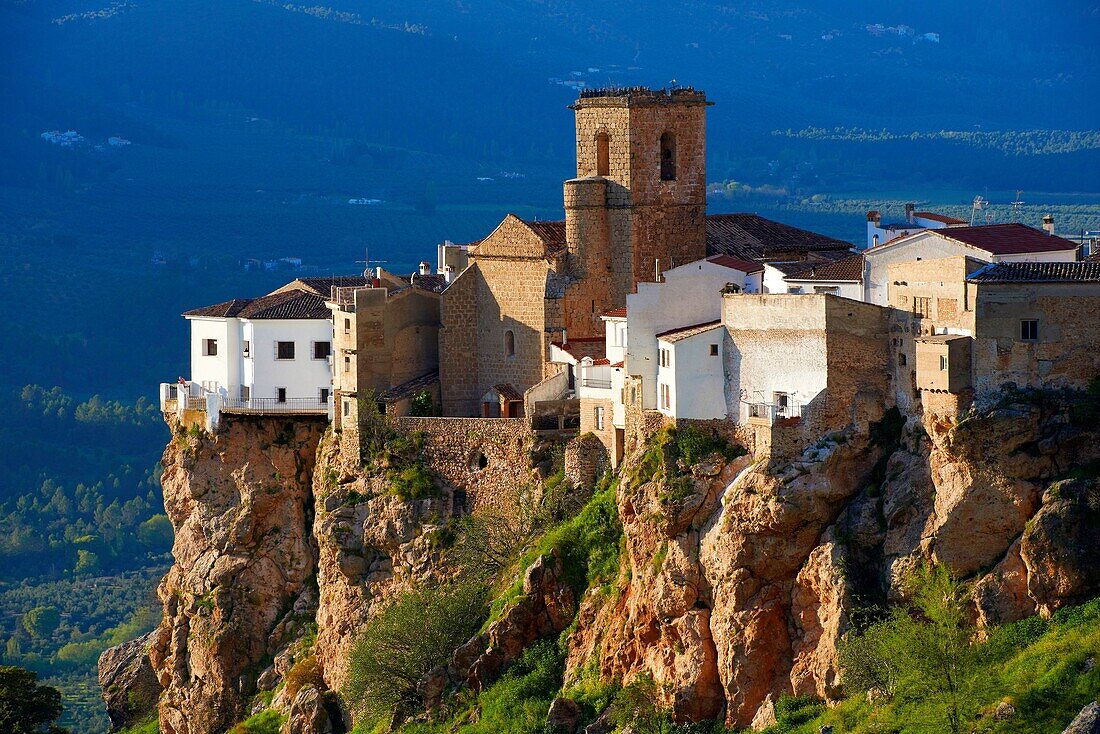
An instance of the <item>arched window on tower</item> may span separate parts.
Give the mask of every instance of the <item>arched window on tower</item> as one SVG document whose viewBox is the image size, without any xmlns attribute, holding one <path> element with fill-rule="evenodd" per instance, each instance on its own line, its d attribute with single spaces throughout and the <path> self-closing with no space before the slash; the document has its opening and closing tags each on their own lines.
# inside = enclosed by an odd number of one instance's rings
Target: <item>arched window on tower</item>
<svg viewBox="0 0 1100 734">
<path fill-rule="evenodd" d="M 506 330 L 504 337 L 504 348 L 505 356 L 510 358 L 515 356 L 515 336 L 513 330 Z"/>
<path fill-rule="evenodd" d="M 600 132 L 596 138 L 596 156 L 597 168 L 596 175 L 601 176 L 608 176 L 610 168 L 609 159 L 609 152 L 610 142 L 609 135 L 605 132 Z"/>
<path fill-rule="evenodd" d="M 660 142 L 660 168 L 661 180 L 668 181 L 672 181 L 676 180 L 676 144 L 675 137 L 671 132 L 666 132 L 661 135 Z"/>
</svg>

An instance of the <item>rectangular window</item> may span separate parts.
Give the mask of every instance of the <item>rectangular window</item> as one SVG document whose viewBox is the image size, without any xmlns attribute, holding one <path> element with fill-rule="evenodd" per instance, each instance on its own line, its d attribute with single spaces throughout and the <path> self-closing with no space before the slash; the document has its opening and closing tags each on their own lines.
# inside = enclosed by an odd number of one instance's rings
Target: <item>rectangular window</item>
<svg viewBox="0 0 1100 734">
<path fill-rule="evenodd" d="M 946 371 L 948 367 L 948 357 L 942 354 L 939 359 L 940 363 L 940 371 Z"/>
<path fill-rule="evenodd" d="M 240 388 L 240 399 L 246 402 L 250 400 L 250 387 L 243 384 Z"/>
<path fill-rule="evenodd" d="M 276 401 L 279 403 L 287 403 L 287 388 L 283 387 L 276 387 Z"/>
<path fill-rule="evenodd" d="M 905 354 L 899 352 L 898 357 L 899 365 L 904 366 L 907 364 L 907 358 Z"/>
<path fill-rule="evenodd" d="M 327 404 L 329 400 L 330 388 L 326 387 L 319 388 L 319 402 L 322 404 Z"/>
<path fill-rule="evenodd" d="M 343 370 L 345 373 L 350 372 L 350 357 L 345 355 L 343 365 L 344 363 Z"/>
<path fill-rule="evenodd" d="M 291 341 L 276 341 L 276 359 L 281 360 L 293 360 L 295 357 L 295 342 Z"/>
<path fill-rule="evenodd" d="M 250 358 L 250 341 L 244 340 L 242 343 L 242 353 L 244 358 Z"/>
<path fill-rule="evenodd" d="M 719 344 L 709 344 L 709 356 L 719 356 Z"/>
<path fill-rule="evenodd" d="M 351 409 L 351 405 L 349 400 L 343 400 L 343 407 L 342 413 L 345 417 L 350 413 Z"/>
<path fill-rule="evenodd" d="M 914 297 L 913 301 L 913 313 L 922 318 L 931 318 L 931 298 L 927 297 Z"/>
<path fill-rule="evenodd" d="M 661 388 L 661 407 L 666 410 L 670 408 L 670 390 L 668 384 L 663 384 L 659 387 Z"/>
<path fill-rule="evenodd" d="M 1038 328 L 1038 321 L 1033 319 L 1021 320 L 1021 340 L 1028 341 L 1037 341 L 1039 337 Z"/>
<path fill-rule="evenodd" d="M 203 339 L 203 347 L 202 354 L 205 356 L 217 356 L 218 352 L 218 345 L 216 339 Z"/>
<path fill-rule="evenodd" d="M 319 341 L 317 342 L 313 342 L 313 359 L 318 360 L 323 360 L 328 358 L 331 353 L 331 342 L 325 341 Z"/>
<path fill-rule="evenodd" d="M 604 407 L 595 407 L 595 430 L 604 430 Z"/>
<path fill-rule="evenodd" d="M 350 318 L 344 318 L 344 334 L 351 334 L 351 327 Z"/>
</svg>

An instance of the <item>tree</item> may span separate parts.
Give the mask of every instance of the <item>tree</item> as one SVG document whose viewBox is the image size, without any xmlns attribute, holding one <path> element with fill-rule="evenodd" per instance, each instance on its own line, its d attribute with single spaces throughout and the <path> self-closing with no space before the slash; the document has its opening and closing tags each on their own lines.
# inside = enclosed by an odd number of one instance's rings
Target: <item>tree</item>
<svg viewBox="0 0 1100 734">
<path fill-rule="evenodd" d="M 412 416 L 421 417 L 437 415 L 438 412 L 431 393 L 429 390 L 420 390 L 412 399 L 409 414 Z"/>
<path fill-rule="evenodd" d="M 53 606 L 39 606 L 30 610 L 23 615 L 22 624 L 27 633 L 36 638 L 48 637 L 57 629 L 60 623 L 60 614 L 57 608 Z"/>
<path fill-rule="evenodd" d="M 483 586 L 467 584 L 418 589 L 401 596 L 369 622 L 361 637 L 356 641 L 350 657 L 348 679 L 344 692 L 345 699 L 356 703 L 357 712 L 373 722 L 385 718 L 399 721 L 420 704 L 416 689 L 422 678 L 433 669 L 449 660 L 454 650 L 477 632 L 485 614 L 486 590 Z"/>
<path fill-rule="evenodd" d="M 664 705 L 661 689 L 648 673 L 643 673 L 620 691 L 610 708 L 611 719 L 620 728 L 629 728 L 638 734 L 668 734 L 672 729 L 672 724 Z"/>
<path fill-rule="evenodd" d="M 68 734 L 68 732 L 54 723 L 62 713 L 61 696 L 56 688 L 37 684 L 37 674 L 19 667 L 0 666 L 0 730 L 8 734 Z"/>
<path fill-rule="evenodd" d="M 159 549 L 171 547 L 174 537 L 174 533 L 171 523 L 165 514 L 155 514 L 140 524 L 137 533 L 139 541 L 146 546 Z"/>
<path fill-rule="evenodd" d="M 888 618 L 871 626 L 861 634 L 845 640 L 840 648 L 845 687 L 863 692 L 875 690 L 894 700 L 896 706 L 906 710 L 907 730 L 958 734 L 969 730 L 969 723 L 977 713 L 985 676 L 980 675 L 980 652 L 966 613 L 967 596 L 964 587 L 942 566 L 921 568 L 906 581 L 912 608 L 896 608 Z"/>
</svg>

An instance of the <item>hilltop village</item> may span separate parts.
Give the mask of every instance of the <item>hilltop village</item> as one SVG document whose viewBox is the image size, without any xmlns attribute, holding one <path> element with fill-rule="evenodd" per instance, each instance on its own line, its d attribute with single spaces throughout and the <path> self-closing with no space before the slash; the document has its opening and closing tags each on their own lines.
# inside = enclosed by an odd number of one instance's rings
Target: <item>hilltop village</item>
<svg viewBox="0 0 1100 734">
<path fill-rule="evenodd" d="M 577 177 L 564 182 L 564 221 L 527 221 L 510 214 L 479 242 L 438 245 L 434 266 L 427 259 L 409 276 L 376 268 L 361 276 L 298 279 L 267 295 L 230 301 L 185 312 L 191 328 L 191 378 L 161 385 L 161 408 L 215 430 L 223 414 L 326 415 L 345 440 L 355 441 L 364 412 L 433 420 L 440 431 L 454 418 L 476 419 L 540 435 L 594 434 L 607 454 L 600 460 L 613 468 L 661 422 L 699 421 L 719 426 L 756 454 L 779 458 L 851 425 L 864 430 L 893 406 L 905 414 L 934 413 L 954 422 L 1006 386 L 1082 388 L 1100 369 L 1098 321 L 1080 317 L 1100 307 L 1100 259 L 1083 257 L 1079 245 L 1056 235 L 1050 216 L 1037 229 L 1021 223 L 978 225 L 909 207 L 897 223 L 868 211 L 866 248 L 750 214 L 706 213 L 706 96 L 693 88 L 585 90 L 575 102 Z"/>
</svg>

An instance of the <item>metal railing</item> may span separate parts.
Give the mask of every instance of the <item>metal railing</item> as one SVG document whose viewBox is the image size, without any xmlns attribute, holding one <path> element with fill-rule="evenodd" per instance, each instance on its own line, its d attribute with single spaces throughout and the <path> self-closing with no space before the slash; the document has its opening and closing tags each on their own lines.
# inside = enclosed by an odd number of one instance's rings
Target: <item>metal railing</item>
<svg viewBox="0 0 1100 734">
<path fill-rule="evenodd" d="M 589 378 L 582 378 L 582 385 L 584 387 L 598 389 L 612 389 L 612 382 L 608 380 Z"/>
<path fill-rule="evenodd" d="M 751 418 L 763 419 L 773 423 L 777 420 L 792 419 L 801 419 L 803 416 L 803 405 L 790 403 L 785 405 L 762 403 L 748 403 L 748 416 Z"/>
<path fill-rule="evenodd" d="M 322 401 L 318 398 L 288 398 L 281 401 L 276 398 L 259 398 L 243 399 L 221 398 L 221 412 L 244 414 L 285 414 L 289 413 L 310 414 L 315 413 L 320 414 L 328 412 L 330 402 Z"/>
<path fill-rule="evenodd" d="M 190 410 L 194 410 L 205 411 L 207 408 L 207 402 L 205 397 L 188 396 L 186 399 L 185 409 Z"/>
</svg>

